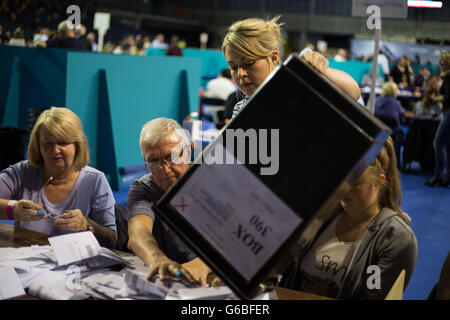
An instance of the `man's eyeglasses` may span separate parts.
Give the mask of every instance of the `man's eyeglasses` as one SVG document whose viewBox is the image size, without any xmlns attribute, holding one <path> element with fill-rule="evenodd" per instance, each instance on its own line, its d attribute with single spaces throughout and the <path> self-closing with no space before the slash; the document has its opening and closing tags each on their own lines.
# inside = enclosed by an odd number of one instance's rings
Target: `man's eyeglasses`
<svg viewBox="0 0 450 320">
<path fill-rule="evenodd" d="M 163 158 L 153 159 L 145 159 L 145 161 L 148 166 L 150 170 L 159 170 L 164 166 L 162 165 L 167 165 L 168 167 L 173 168 L 174 166 L 178 166 L 186 162 L 184 160 L 183 158 L 184 150 L 183 148 L 178 155 L 178 156 L 173 159 L 172 154 L 170 154 Z"/>
</svg>

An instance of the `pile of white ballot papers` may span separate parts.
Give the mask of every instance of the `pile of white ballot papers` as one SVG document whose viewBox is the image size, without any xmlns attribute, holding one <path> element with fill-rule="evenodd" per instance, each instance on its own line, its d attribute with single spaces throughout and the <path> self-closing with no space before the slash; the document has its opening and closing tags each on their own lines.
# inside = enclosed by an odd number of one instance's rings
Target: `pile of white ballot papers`
<svg viewBox="0 0 450 320">
<path fill-rule="evenodd" d="M 28 294 L 42 299 L 61 300 L 104 299 L 170 300 L 225 299 L 238 299 L 228 287 L 206 287 L 194 286 L 175 281 L 163 282 L 157 278 L 153 281 L 147 281 L 148 266 L 136 256 L 129 256 L 121 257 L 110 250 L 100 246 L 94 235 L 89 231 L 48 238 L 50 246 L 35 246 L 16 248 L 0 248 L 0 300 L 12 298 Z M 258 296 L 256 300 L 263 300 L 276 299 L 275 291 Z"/>
</svg>

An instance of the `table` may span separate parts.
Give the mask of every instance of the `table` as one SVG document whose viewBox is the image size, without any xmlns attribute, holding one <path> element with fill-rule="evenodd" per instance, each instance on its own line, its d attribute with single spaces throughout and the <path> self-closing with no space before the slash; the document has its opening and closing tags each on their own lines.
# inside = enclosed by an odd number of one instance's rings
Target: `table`
<svg viewBox="0 0 450 320">
<path fill-rule="evenodd" d="M 431 119 L 413 118 L 410 128 L 406 136 L 403 153 L 403 169 L 406 169 L 407 165 L 414 161 L 418 161 L 423 171 L 432 172 L 434 168 L 434 152 L 433 141 L 440 122 L 439 120 Z"/>
<path fill-rule="evenodd" d="M 44 234 L 19 228 L 6 224 L 0 223 L 0 247 L 18 247 L 34 245 L 49 245 L 48 236 Z M 283 288 L 277 288 L 276 290 L 279 300 L 335 300 L 329 298 Z M 30 295 L 15 297 L 14 300 L 40 300 L 37 298 Z M 115 250 L 113 251 L 120 255 L 129 255 L 128 253 L 120 252 Z"/>
</svg>

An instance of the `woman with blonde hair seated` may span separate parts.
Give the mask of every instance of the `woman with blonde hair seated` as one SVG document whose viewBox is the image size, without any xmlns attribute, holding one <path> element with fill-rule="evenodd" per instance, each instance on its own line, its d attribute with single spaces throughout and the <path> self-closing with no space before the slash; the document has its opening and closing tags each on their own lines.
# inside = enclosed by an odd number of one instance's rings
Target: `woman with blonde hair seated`
<svg viewBox="0 0 450 320">
<path fill-rule="evenodd" d="M 0 219 L 15 219 L 15 227 L 31 230 L 49 235 L 58 235 L 75 232 L 90 231 L 96 236 L 102 246 L 113 248 L 117 239 L 114 208 L 115 203 L 112 191 L 103 173 L 87 165 L 89 161 L 89 147 L 80 120 L 73 112 L 66 108 L 52 107 L 41 114 L 37 120 L 31 133 L 28 149 L 28 159 L 10 166 L 0 173 Z"/>
<path fill-rule="evenodd" d="M 400 124 L 404 119 L 405 115 L 405 111 L 401 105 L 401 103 L 396 99 L 398 94 L 398 87 L 396 83 L 391 81 L 387 81 L 382 87 L 381 96 L 376 98 L 375 105 L 375 116 L 381 119 L 390 119 L 394 122 L 390 126 L 393 131 L 397 130 Z"/>
</svg>

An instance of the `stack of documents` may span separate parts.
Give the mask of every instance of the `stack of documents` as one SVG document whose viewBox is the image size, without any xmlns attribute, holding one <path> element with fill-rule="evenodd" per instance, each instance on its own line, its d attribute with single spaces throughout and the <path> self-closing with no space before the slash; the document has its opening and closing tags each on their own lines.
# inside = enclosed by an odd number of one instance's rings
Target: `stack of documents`
<svg viewBox="0 0 450 320">
<path fill-rule="evenodd" d="M 27 289 L 36 278 L 45 271 L 54 268 L 56 265 L 56 259 L 50 246 L 30 246 L 32 247 L 12 248 L 0 248 L 0 293 L 0 299 L 6 299 L 26 294 L 23 289 Z"/>
<path fill-rule="evenodd" d="M 153 281 L 147 281 L 148 266 L 136 256 L 120 257 L 111 251 L 100 246 L 94 235 L 90 232 L 82 232 L 49 238 L 50 246 L 36 246 L 17 248 L 0 248 L 0 300 L 25 295 L 27 290 L 30 295 L 43 299 L 60 300 L 98 299 L 173 300 L 238 299 L 228 287 L 212 288 L 205 288 L 176 281 L 161 281 L 158 277 Z"/>
</svg>

